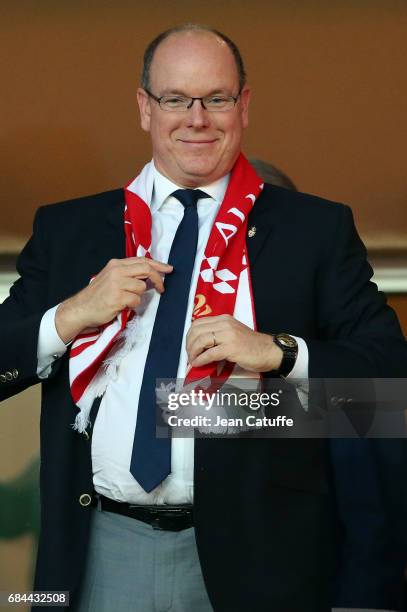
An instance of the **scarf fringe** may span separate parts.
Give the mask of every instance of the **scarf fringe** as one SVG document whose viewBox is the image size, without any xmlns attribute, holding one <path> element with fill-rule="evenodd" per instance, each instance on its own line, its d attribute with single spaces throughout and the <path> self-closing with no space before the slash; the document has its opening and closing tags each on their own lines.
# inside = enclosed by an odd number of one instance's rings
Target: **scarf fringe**
<svg viewBox="0 0 407 612">
<path fill-rule="evenodd" d="M 128 323 L 126 327 L 119 336 L 108 357 L 104 360 L 100 369 L 88 386 L 81 399 L 81 406 L 72 428 L 82 434 L 90 424 L 90 412 L 95 399 L 103 396 L 106 391 L 109 382 L 117 380 L 118 370 L 122 361 L 131 351 L 137 342 L 141 333 L 142 326 L 139 318 L 136 314 Z"/>
</svg>

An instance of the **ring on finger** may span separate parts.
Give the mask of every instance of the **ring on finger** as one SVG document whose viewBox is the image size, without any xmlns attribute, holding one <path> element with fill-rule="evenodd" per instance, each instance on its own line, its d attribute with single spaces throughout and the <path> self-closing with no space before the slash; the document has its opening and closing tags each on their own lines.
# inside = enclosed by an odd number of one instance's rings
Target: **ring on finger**
<svg viewBox="0 0 407 612">
<path fill-rule="evenodd" d="M 212 333 L 213 339 L 213 347 L 216 347 L 218 343 L 217 344 L 215 333 L 214 331 L 210 332 Z"/>
</svg>

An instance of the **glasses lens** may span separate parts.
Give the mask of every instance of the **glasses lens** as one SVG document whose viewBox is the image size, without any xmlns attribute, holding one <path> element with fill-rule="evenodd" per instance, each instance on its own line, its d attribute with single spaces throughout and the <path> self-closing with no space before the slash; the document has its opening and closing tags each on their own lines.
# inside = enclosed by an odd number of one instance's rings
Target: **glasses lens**
<svg viewBox="0 0 407 612">
<path fill-rule="evenodd" d="M 161 108 L 165 110 L 172 111 L 186 110 L 191 102 L 190 98 L 183 96 L 162 96 L 160 103 Z"/>
<path fill-rule="evenodd" d="M 208 110 L 213 111 L 219 111 L 226 110 L 232 107 L 235 103 L 233 98 L 231 97 L 216 95 L 218 96 L 210 96 L 203 98 L 204 105 Z"/>
</svg>

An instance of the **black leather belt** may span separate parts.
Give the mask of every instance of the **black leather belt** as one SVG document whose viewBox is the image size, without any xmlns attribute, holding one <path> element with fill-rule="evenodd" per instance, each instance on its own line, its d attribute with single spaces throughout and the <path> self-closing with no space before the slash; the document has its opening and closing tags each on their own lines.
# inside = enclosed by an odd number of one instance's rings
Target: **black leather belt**
<svg viewBox="0 0 407 612">
<path fill-rule="evenodd" d="M 189 528 L 193 526 L 193 506 L 189 504 L 173 506 L 174 505 L 136 505 L 115 501 L 101 495 L 99 495 L 102 510 L 119 514 L 130 517 L 151 525 L 155 529 L 159 530 L 178 531 Z"/>
</svg>

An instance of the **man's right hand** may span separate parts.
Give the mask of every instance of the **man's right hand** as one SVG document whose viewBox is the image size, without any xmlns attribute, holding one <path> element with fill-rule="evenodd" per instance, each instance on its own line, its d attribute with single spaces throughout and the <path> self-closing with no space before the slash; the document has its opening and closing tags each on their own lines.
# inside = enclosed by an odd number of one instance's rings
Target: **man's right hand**
<svg viewBox="0 0 407 612">
<path fill-rule="evenodd" d="M 113 259 L 95 276 L 90 284 L 78 293 L 61 303 L 56 312 L 55 323 L 58 334 L 66 344 L 87 328 L 100 326 L 112 320 L 125 308 L 136 308 L 140 303 L 142 294 L 152 286 L 160 293 L 164 292 L 163 274 L 169 273 L 174 269 L 171 265 L 143 257 L 133 257 L 124 259 Z"/>
</svg>

